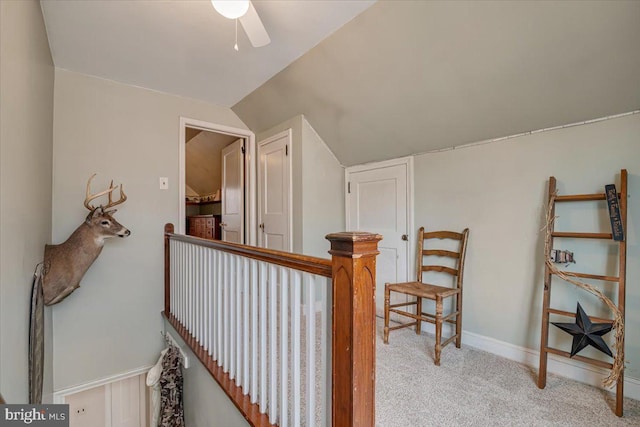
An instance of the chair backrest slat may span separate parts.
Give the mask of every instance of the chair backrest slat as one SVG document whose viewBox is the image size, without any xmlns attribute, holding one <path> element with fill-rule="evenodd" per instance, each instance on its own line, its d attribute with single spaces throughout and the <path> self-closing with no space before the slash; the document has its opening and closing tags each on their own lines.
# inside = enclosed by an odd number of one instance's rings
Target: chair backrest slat
<svg viewBox="0 0 640 427">
<path fill-rule="evenodd" d="M 427 266 L 422 266 L 422 271 L 425 272 L 431 271 L 447 273 L 453 276 L 457 276 L 458 274 L 458 270 L 449 267 L 437 265 L 425 265 Z"/>
<path fill-rule="evenodd" d="M 463 234 L 461 233 L 454 232 L 450 231 L 436 231 L 434 232 L 429 232 L 423 233 L 423 238 L 426 239 L 431 239 L 435 238 L 442 239 L 451 239 L 460 240 L 463 238 Z"/>
<path fill-rule="evenodd" d="M 450 251 L 446 250 L 437 250 L 432 249 L 428 250 L 423 250 L 422 253 L 423 256 L 437 256 L 455 258 L 459 258 L 460 254 L 457 252 Z"/>
</svg>

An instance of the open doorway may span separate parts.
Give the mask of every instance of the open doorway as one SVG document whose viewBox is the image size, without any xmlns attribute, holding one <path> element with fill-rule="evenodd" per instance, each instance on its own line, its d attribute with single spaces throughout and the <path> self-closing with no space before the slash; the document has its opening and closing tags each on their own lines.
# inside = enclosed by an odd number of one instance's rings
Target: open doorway
<svg viewBox="0 0 640 427">
<path fill-rule="evenodd" d="M 226 224 L 222 221 L 223 169 L 224 156 L 223 151 L 234 144 L 243 144 L 244 140 L 235 136 L 217 133 L 204 130 L 186 127 L 185 132 L 185 194 L 186 234 L 198 237 L 214 240 L 229 240 L 229 235 L 223 239 L 222 233 Z M 239 213 L 237 198 L 244 198 L 242 194 L 236 197 L 232 194 L 235 213 Z M 233 189 L 244 193 L 243 188 L 234 176 Z M 235 232 L 232 241 L 239 241 L 239 233 Z M 227 197 L 224 202 L 228 202 Z"/>
<path fill-rule="evenodd" d="M 254 244 L 255 235 L 252 231 L 255 227 L 254 178 L 255 172 L 250 160 L 254 149 L 254 136 L 252 132 L 185 118 L 181 118 L 180 139 L 180 216 L 178 232 L 212 240 L 223 240 L 236 243 Z"/>
</svg>

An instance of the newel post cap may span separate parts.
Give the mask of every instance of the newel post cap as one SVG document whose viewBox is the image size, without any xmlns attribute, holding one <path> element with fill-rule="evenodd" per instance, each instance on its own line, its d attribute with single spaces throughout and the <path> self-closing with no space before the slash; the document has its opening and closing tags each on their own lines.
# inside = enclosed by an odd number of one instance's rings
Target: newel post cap
<svg viewBox="0 0 640 427">
<path fill-rule="evenodd" d="M 354 231 L 356 232 L 340 232 L 328 234 L 325 238 L 331 242 L 331 249 L 329 253 L 334 256 L 357 258 L 364 256 L 374 256 L 378 254 L 377 246 L 379 241 L 384 237 L 378 234 L 366 232 Z"/>
</svg>

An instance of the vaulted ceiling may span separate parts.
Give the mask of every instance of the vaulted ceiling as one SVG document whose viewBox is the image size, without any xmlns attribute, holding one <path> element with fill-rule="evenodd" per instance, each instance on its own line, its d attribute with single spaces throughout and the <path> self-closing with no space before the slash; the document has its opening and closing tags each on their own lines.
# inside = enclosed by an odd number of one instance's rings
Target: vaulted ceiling
<svg viewBox="0 0 640 427">
<path fill-rule="evenodd" d="M 252 48 L 241 31 L 239 52 L 232 51 L 234 24 L 214 13 L 209 0 L 161 2 L 129 1 L 42 1 L 55 66 L 231 107 L 256 134 L 296 115 L 303 114 L 345 166 L 461 145 L 640 109 L 640 1 L 535 1 L 499 2 L 379 1 L 375 3 L 360 1 L 253 1 L 273 41 L 267 48 Z"/>
<path fill-rule="evenodd" d="M 235 21 L 223 17 L 215 11 L 210 0 L 40 0 L 54 62 L 57 67 L 169 93 L 207 101 L 218 105 L 230 107 L 372 4 L 372 0 L 326 1 L 253 1 L 254 5 L 270 36 L 272 43 L 262 48 L 253 48 L 240 26 L 238 33 L 239 52 L 234 51 Z"/>
</svg>

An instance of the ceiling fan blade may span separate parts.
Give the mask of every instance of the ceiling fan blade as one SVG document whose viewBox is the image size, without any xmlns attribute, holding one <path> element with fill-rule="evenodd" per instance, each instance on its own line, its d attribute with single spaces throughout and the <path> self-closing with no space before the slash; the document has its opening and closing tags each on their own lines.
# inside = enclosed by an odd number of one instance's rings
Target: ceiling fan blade
<svg viewBox="0 0 640 427">
<path fill-rule="evenodd" d="M 269 44 L 271 40 L 265 28 L 252 3 L 250 1 L 248 11 L 239 19 L 245 32 L 253 47 L 261 47 Z"/>
</svg>

